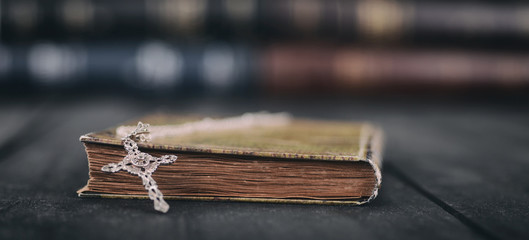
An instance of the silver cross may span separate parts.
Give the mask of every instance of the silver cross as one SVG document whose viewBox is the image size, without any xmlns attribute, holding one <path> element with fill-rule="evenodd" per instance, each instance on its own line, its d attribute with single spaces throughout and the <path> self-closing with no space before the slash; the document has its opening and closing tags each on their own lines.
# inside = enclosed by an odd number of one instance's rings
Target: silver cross
<svg viewBox="0 0 529 240">
<path fill-rule="evenodd" d="M 169 205 L 164 201 L 163 196 L 152 176 L 154 172 L 160 164 L 168 164 L 177 160 L 177 156 L 173 155 L 166 155 L 159 157 L 154 157 L 146 153 L 144 153 L 138 150 L 138 146 L 135 140 L 143 142 L 149 141 L 149 124 L 143 124 L 142 122 L 138 122 L 137 128 L 123 139 L 123 144 L 125 149 L 128 153 L 120 163 L 111 163 L 106 165 L 101 168 L 101 171 L 113 173 L 121 170 L 125 170 L 132 174 L 139 176 L 142 180 L 146 190 L 148 191 L 149 198 L 154 201 L 154 206 L 155 210 L 165 213 L 169 210 Z"/>
</svg>

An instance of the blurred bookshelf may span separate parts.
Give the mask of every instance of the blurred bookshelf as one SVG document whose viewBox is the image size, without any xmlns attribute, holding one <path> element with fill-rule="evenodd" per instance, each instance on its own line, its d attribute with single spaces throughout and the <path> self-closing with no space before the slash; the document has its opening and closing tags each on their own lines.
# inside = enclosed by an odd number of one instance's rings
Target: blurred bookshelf
<svg viewBox="0 0 529 240">
<path fill-rule="evenodd" d="M 345 96 L 359 94 L 375 94 L 398 92 L 435 92 L 448 93 L 461 91 L 473 93 L 485 90 L 500 93 L 526 94 L 529 87 L 529 4 L 522 1 L 417 1 L 370 0 L 75 0 L 1 0 L 0 87 L 5 91 L 59 92 L 104 90 L 151 94 L 214 94 L 314 95 L 324 94 Z"/>
</svg>

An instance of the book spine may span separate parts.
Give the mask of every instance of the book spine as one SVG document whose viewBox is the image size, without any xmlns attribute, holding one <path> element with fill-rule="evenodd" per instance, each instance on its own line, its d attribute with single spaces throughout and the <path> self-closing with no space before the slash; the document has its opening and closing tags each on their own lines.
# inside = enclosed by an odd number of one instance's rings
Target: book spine
<svg viewBox="0 0 529 240">
<path fill-rule="evenodd" d="M 206 90 L 209 94 L 226 93 L 237 91 L 247 90 L 252 83 L 249 79 L 252 71 L 253 55 L 250 49 L 241 45 L 232 45 L 220 43 L 212 43 L 205 45 L 172 44 L 160 41 L 146 41 L 137 43 L 119 42 L 93 43 L 89 44 L 75 43 L 62 44 L 58 43 L 43 43 L 24 45 L 0 45 L 0 85 L 24 89 L 33 88 L 37 90 L 72 89 L 87 88 L 134 90 L 141 92 L 190 92 L 197 93 Z"/>
<path fill-rule="evenodd" d="M 294 93 L 317 92 L 328 91 L 333 93 L 355 91 L 366 89 L 383 89 L 396 91 L 395 87 L 402 87 L 408 90 L 415 88 L 433 90 L 439 87 L 450 88 L 483 87 L 498 87 L 506 89 L 529 85 L 529 56 L 497 53 L 478 53 L 459 51 L 421 51 L 369 50 L 354 48 L 338 48 L 286 46 L 275 46 L 263 52 L 261 63 L 262 85 L 269 92 Z"/>
<path fill-rule="evenodd" d="M 439 42 L 450 40 L 458 41 L 491 40 L 501 39 L 510 43 L 518 39 L 521 44 L 529 38 L 529 5 L 521 3 L 492 4 L 469 2 L 405 2 L 389 0 L 372 1 L 366 0 L 347 1 L 343 0 L 113 0 L 58 0 L 50 1 L 28 0 L 3 0 L 2 5 L 2 40 L 9 42 L 31 41 L 37 39 L 68 40 L 116 38 L 126 39 L 135 38 L 142 39 L 147 37 L 169 39 L 216 37 L 220 39 L 230 39 L 244 36 L 257 41 L 280 37 L 299 39 L 321 38 L 330 39 L 362 39 L 382 41 L 426 39 Z"/>
</svg>

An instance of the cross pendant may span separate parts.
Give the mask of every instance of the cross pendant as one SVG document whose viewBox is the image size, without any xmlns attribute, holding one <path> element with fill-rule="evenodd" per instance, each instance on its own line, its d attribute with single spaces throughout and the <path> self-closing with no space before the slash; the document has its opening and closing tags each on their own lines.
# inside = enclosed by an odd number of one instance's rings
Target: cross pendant
<svg viewBox="0 0 529 240">
<path fill-rule="evenodd" d="M 168 164 L 177 160 L 177 156 L 173 155 L 166 155 L 159 157 L 153 157 L 152 155 L 139 151 L 137 143 L 133 140 L 145 141 L 149 140 L 148 134 L 149 134 L 148 128 L 150 124 L 145 124 L 139 122 L 136 129 L 130 134 L 123 138 L 124 147 L 127 152 L 127 154 L 120 163 L 111 163 L 106 165 L 101 168 L 102 171 L 112 173 L 117 172 L 121 170 L 125 170 L 134 175 L 139 176 L 142 180 L 144 186 L 148 193 L 149 198 L 154 201 L 154 206 L 155 210 L 165 213 L 169 210 L 169 206 L 163 198 L 163 194 L 158 188 L 157 184 L 152 177 L 152 175 L 160 164 Z"/>
</svg>

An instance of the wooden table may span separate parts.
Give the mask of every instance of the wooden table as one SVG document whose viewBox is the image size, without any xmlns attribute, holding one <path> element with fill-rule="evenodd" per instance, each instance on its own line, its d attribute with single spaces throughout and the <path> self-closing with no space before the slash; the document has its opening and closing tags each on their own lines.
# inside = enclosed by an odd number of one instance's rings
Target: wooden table
<svg viewBox="0 0 529 240">
<path fill-rule="evenodd" d="M 403 99 L 246 99 L 242 98 L 228 99 L 211 98 L 203 99 L 145 99 L 129 97 L 64 96 L 29 97 L 0 97 L 0 239 L 22 238 L 31 239 L 47 238 L 74 239 L 96 238 L 105 239 L 276 239 L 280 238 L 301 239 L 529 239 L 529 105 L 527 99 L 502 101 L 464 99 L 464 101 L 444 99 L 429 100 Z M 385 129 L 387 137 L 383 174 L 383 182 L 379 197 L 369 204 L 362 206 L 333 206 L 216 202 L 170 201 L 171 209 L 166 215 L 153 211 L 151 200 L 81 199 L 74 192 L 87 181 L 87 159 L 78 138 L 82 134 L 115 125 L 125 120 L 158 110 L 183 113 L 195 113 L 211 115 L 236 115 L 249 111 L 289 111 L 299 117 L 347 120 L 369 120 L 378 123 Z"/>
</svg>

